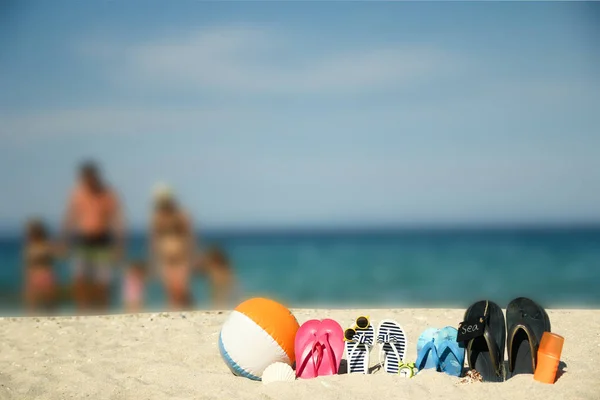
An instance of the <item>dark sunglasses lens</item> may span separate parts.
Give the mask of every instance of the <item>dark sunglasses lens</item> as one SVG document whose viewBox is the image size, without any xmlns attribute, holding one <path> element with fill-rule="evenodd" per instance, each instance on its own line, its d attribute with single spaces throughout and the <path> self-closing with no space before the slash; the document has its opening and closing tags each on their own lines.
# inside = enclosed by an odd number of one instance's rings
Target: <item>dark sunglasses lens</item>
<svg viewBox="0 0 600 400">
<path fill-rule="evenodd" d="M 344 333 L 345 339 L 348 340 L 352 340 L 355 334 L 355 331 L 352 329 L 346 329 Z"/>
<path fill-rule="evenodd" d="M 358 327 L 362 329 L 366 329 L 369 325 L 369 322 L 367 318 L 365 317 L 359 317 L 356 321 L 357 328 Z"/>
</svg>

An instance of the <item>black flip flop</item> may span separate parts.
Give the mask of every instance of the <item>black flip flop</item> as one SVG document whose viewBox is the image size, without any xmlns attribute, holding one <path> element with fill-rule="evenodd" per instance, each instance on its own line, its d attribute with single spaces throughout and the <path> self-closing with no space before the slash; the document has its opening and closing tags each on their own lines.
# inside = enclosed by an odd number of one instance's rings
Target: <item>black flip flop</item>
<svg viewBox="0 0 600 400">
<path fill-rule="evenodd" d="M 489 382 L 500 382 L 504 381 L 504 351 L 506 339 L 506 329 L 504 315 L 501 308 L 496 304 L 490 301 L 484 300 L 475 303 L 469 307 L 465 313 L 465 321 L 483 318 L 484 322 L 483 334 L 467 341 L 466 345 L 467 351 L 467 361 L 470 369 L 474 369 L 481 374 L 484 381 Z"/>
<path fill-rule="evenodd" d="M 520 297 L 511 301 L 508 305 L 506 315 L 508 330 L 507 348 L 508 352 L 509 370 L 513 375 L 522 374 L 533 374 L 537 364 L 537 353 L 542 336 L 545 331 L 551 332 L 551 327 L 549 318 L 544 308 L 533 301 L 527 298 Z"/>
</svg>

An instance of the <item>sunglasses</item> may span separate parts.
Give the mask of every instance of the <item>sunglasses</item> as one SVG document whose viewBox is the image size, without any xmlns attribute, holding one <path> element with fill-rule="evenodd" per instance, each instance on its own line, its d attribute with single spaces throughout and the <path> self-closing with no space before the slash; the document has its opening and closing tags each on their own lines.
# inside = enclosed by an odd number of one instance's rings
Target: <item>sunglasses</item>
<svg viewBox="0 0 600 400">
<path fill-rule="evenodd" d="M 344 340 L 347 341 L 352 341 L 356 333 L 356 330 L 359 329 L 363 330 L 368 328 L 370 326 L 370 322 L 369 317 L 365 316 L 359 316 L 356 320 L 354 326 L 351 328 L 346 329 L 344 333 Z"/>
</svg>

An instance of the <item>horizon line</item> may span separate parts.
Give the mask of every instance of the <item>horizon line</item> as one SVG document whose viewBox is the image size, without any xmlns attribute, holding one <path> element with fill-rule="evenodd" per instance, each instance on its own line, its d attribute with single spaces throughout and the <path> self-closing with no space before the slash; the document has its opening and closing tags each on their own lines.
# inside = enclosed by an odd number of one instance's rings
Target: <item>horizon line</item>
<svg viewBox="0 0 600 400">
<path fill-rule="evenodd" d="M 583 222 L 579 221 L 571 222 L 527 222 L 519 223 L 513 222 L 501 223 L 497 222 L 479 223 L 470 223 L 402 224 L 398 223 L 390 224 L 350 224 L 346 225 L 336 224 L 322 225 L 324 224 L 304 225 L 285 224 L 279 225 L 215 225 L 194 229 L 194 233 L 225 234 L 260 234 L 283 233 L 293 234 L 312 233 L 352 234 L 359 233 L 395 233 L 461 231 L 546 231 L 550 230 L 557 231 L 580 230 L 600 230 L 600 221 Z M 0 228 L 0 237 L 8 237 L 20 236 L 22 228 L 5 226 Z M 142 235 L 147 233 L 147 228 L 137 225 L 133 225 L 127 232 L 134 235 Z M 57 224 L 48 224 L 51 233 L 56 233 Z"/>
</svg>

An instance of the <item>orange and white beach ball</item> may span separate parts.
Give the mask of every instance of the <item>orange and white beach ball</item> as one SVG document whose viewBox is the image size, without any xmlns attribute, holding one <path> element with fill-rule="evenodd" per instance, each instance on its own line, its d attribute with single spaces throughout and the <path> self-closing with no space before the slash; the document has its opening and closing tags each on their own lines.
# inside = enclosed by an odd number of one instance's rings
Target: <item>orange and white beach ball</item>
<svg viewBox="0 0 600 400">
<path fill-rule="evenodd" d="M 219 347 L 222 358 L 235 375 L 246 377 L 253 380 L 260 380 L 263 372 L 268 366 L 276 362 L 281 362 L 291 365 L 295 362 L 294 347 L 295 336 L 299 326 L 298 322 L 289 309 L 275 301 L 263 298 L 253 298 L 242 303 L 235 308 L 222 327 L 219 339 Z"/>
</svg>

